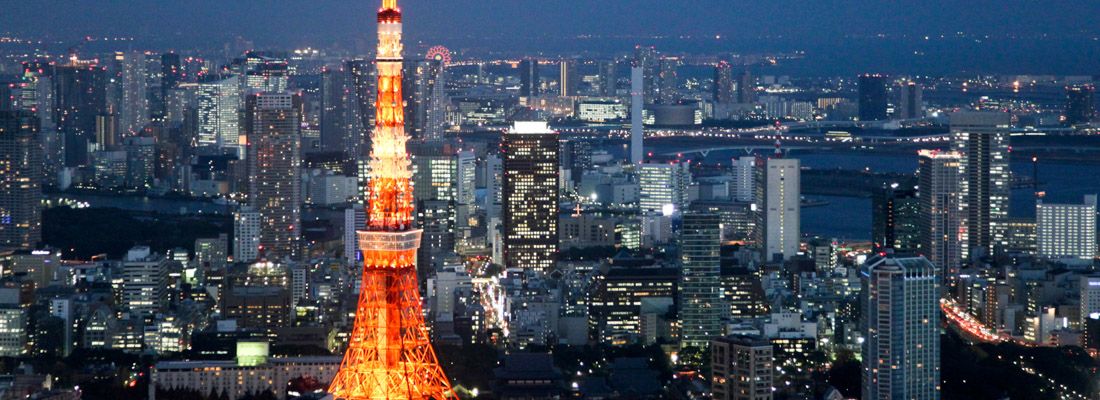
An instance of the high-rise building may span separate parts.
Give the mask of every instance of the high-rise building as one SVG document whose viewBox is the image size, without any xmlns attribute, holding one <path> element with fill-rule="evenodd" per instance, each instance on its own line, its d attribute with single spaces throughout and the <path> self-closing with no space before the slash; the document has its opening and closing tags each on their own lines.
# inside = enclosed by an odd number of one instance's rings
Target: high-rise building
<svg viewBox="0 0 1100 400">
<path fill-rule="evenodd" d="M 680 99 L 679 90 L 679 81 L 678 70 L 681 60 L 675 57 L 662 57 L 659 62 L 658 98 L 657 102 L 661 104 L 674 104 Z"/>
<path fill-rule="evenodd" d="M 360 114 L 360 105 L 349 62 L 331 68 L 327 67 L 322 71 L 321 118 L 321 146 L 326 151 L 343 153 L 345 158 L 349 160 L 357 157 L 360 152 L 360 147 L 365 135 Z"/>
<path fill-rule="evenodd" d="M 560 88 L 560 96 L 565 97 L 572 97 L 578 95 L 580 79 L 580 75 L 578 69 L 578 62 L 574 59 L 566 59 L 561 61 L 560 66 L 559 84 Z"/>
<path fill-rule="evenodd" d="M 714 72 L 714 77 L 712 89 L 713 101 L 720 103 L 733 103 L 736 99 L 735 87 L 732 67 L 727 61 L 720 61 L 716 66 Z"/>
<path fill-rule="evenodd" d="M 606 97 L 613 97 L 617 96 L 618 82 L 618 65 L 616 60 L 608 60 L 610 61 L 605 61 L 600 64 L 599 79 L 600 95 Z"/>
<path fill-rule="evenodd" d="M 634 56 L 633 67 L 642 68 L 643 85 L 642 96 L 646 104 L 651 104 L 659 99 L 660 64 L 658 51 L 653 46 L 636 46 Z"/>
<path fill-rule="evenodd" d="M 959 193 L 961 155 L 956 152 L 945 152 L 922 149 L 919 153 L 918 184 L 918 194 L 920 205 L 920 238 L 922 251 L 934 265 L 942 271 L 955 271 L 962 260 L 961 243 L 959 237 L 959 231 L 962 221 L 959 209 L 960 191 Z"/>
<path fill-rule="evenodd" d="M 503 248 L 506 267 L 528 269 L 538 271 L 549 271 L 555 267 L 558 249 L 558 239 L 559 135 L 543 122 L 516 122 L 513 128 L 504 134 L 501 145 L 501 154 L 503 158 Z"/>
<path fill-rule="evenodd" d="M 876 74 L 865 74 L 858 77 L 858 97 L 859 121 L 873 121 L 886 120 L 888 117 L 887 112 L 888 108 L 887 79 L 884 75 Z"/>
<path fill-rule="evenodd" d="M 800 162 L 796 159 L 772 158 L 763 163 L 763 171 L 757 173 L 764 175 L 761 181 L 764 187 L 757 192 L 763 194 L 763 207 L 764 249 L 767 260 L 784 259 L 797 255 L 800 248 L 801 233 L 800 228 L 801 205 L 800 178 Z"/>
<path fill-rule="evenodd" d="M 756 85 L 755 80 L 747 66 L 738 77 L 737 85 L 738 89 L 737 94 L 737 103 L 752 103 L 756 102 Z"/>
<path fill-rule="evenodd" d="M 688 188 L 691 184 L 690 162 L 673 162 L 671 163 L 645 163 L 638 166 L 637 171 L 639 186 L 639 205 L 641 213 L 651 215 L 662 214 L 667 216 L 684 211 L 688 205 Z"/>
<path fill-rule="evenodd" d="M 152 137 L 146 137 L 137 136 L 124 139 L 122 148 L 124 149 L 126 156 L 126 183 L 127 187 L 143 188 L 152 186 L 154 175 L 154 169 L 156 161 L 156 140 Z"/>
<path fill-rule="evenodd" d="M 705 349 L 712 339 L 722 334 L 722 318 L 725 313 L 722 304 L 720 275 L 721 269 L 721 219 L 718 214 L 706 212 L 688 212 L 683 215 L 683 227 L 680 237 L 681 263 L 680 300 L 681 338 L 680 345 L 681 349 L 691 347 Z"/>
<path fill-rule="evenodd" d="M 403 93 L 405 97 L 405 112 L 406 124 L 413 140 L 437 140 L 442 138 L 445 121 L 446 105 L 444 63 L 438 60 L 406 60 L 406 72 L 403 76 Z"/>
<path fill-rule="evenodd" d="M 898 117 L 902 119 L 915 119 L 924 117 L 923 100 L 922 89 L 921 85 L 913 81 L 905 81 L 899 87 L 899 98 Z"/>
<path fill-rule="evenodd" d="M 540 93 L 539 64 L 538 60 L 532 59 L 524 59 L 519 64 L 520 88 L 520 97 L 538 97 Z"/>
<path fill-rule="evenodd" d="M 43 171 L 42 146 L 39 134 L 39 121 L 31 111 L 1 111 L 0 116 L 0 248 L 34 248 L 41 240 L 41 204 Z"/>
<path fill-rule="evenodd" d="M 234 248 L 233 253 L 235 262 L 251 262 L 259 259 L 260 245 L 260 235 L 262 224 L 262 220 L 260 212 L 248 207 L 244 207 L 234 213 Z"/>
<path fill-rule="evenodd" d="M 196 91 L 197 113 L 197 131 L 196 144 L 200 146 L 213 146 L 237 150 L 240 145 L 240 137 L 241 133 L 238 109 L 240 105 L 240 89 L 239 76 L 216 77 L 199 83 Z"/>
<path fill-rule="evenodd" d="M 1082 204 L 1059 204 L 1049 203 L 1039 200 L 1036 206 L 1036 233 L 1038 253 L 1041 257 L 1056 259 L 1077 259 L 1081 261 L 1091 262 L 1097 256 L 1097 195 L 1086 195 Z"/>
<path fill-rule="evenodd" d="M 130 249 L 123 260 L 122 267 L 122 305 L 132 313 L 140 315 L 150 316 L 159 312 L 167 303 L 168 265 L 169 260 L 162 255 L 151 252 L 150 248 L 142 246 Z"/>
<path fill-rule="evenodd" d="M 920 248 L 920 203 L 915 189 L 898 187 L 896 183 L 891 186 L 880 188 L 873 193 L 872 202 L 872 234 L 873 244 L 879 248 L 892 248 L 897 254 L 916 254 Z"/>
<path fill-rule="evenodd" d="M 718 400 L 771 400 L 773 396 L 774 363 L 773 358 L 773 347 L 770 341 L 761 338 L 748 336 L 732 336 L 715 339 L 711 342 L 712 398 Z"/>
<path fill-rule="evenodd" d="M 940 398 L 940 338 L 939 279 L 936 267 L 923 257 L 896 257 L 891 254 L 870 258 L 861 268 L 863 305 L 861 325 L 864 341 L 862 345 L 863 362 L 862 399 L 915 399 L 934 400 Z"/>
<path fill-rule="evenodd" d="M 1071 126 L 1090 123 L 1095 115 L 1095 101 L 1094 96 L 1095 90 L 1093 85 L 1081 85 L 1079 86 L 1071 86 L 1066 88 L 1066 102 L 1064 120 L 1064 125 Z"/>
<path fill-rule="evenodd" d="M 344 63 L 350 78 L 351 90 L 355 93 L 354 100 L 364 137 L 368 128 L 375 125 L 376 114 L 374 101 L 378 98 L 375 92 L 377 81 L 377 69 L 372 61 L 366 60 L 351 60 Z M 345 152 L 350 159 L 365 159 L 370 150 L 370 142 L 359 137 L 357 141 L 350 138 L 346 140 L 347 146 Z"/>
<path fill-rule="evenodd" d="M 1080 323 L 1082 327 L 1087 327 L 1089 319 L 1097 319 L 1100 312 L 1100 276 L 1092 275 L 1082 275 L 1079 279 L 1080 296 L 1079 299 L 1079 313 Z"/>
<path fill-rule="evenodd" d="M 74 59 L 69 64 L 56 66 L 53 73 L 54 93 L 54 114 L 58 130 L 62 135 L 61 139 L 64 157 L 64 167 L 76 167 L 88 164 L 89 144 L 93 142 L 96 128 L 96 116 L 108 112 L 107 101 L 107 77 L 104 69 L 93 62 Z"/>
<path fill-rule="evenodd" d="M 438 141 L 410 143 L 408 149 L 412 159 L 413 175 L 413 197 L 415 205 L 417 227 L 424 231 L 418 252 L 417 263 L 421 275 L 425 276 L 436 267 L 442 267 L 444 259 L 454 251 L 455 241 L 457 186 L 457 151 L 452 145 Z"/>
<path fill-rule="evenodd" d="M 345 209 L 344 228 L 344 257 L 348 265 L 354 265 L 361 261 L 358 242 L 356 232 L 366 229 L 366 212 L 362 204 L 352 204 L 349 208 Z"/>
<path fill-rule="evenodd" d="M 246 110 L 246 122 L 249 187 L 248 204 L 261 214 L 260 242 L 262 253 L 271 259 L 291 258 L 296 260 L 300 256 L 301 214 L 301 181 L 299 177 L 302 106 L 301 95 L 292 93 L 263 93 L 248 95 Z"/>
<path fill-rule="evenodd" d="M 149 89 L 156 89 L 150 91 L 149 101 L 151 114 L 156 117 L 162 117 L 166 114 L 167 98 L 169 91 L 176 89 L 183 80 L 184 71 L 179 53 L 169 52 L 160 55 L 159 60 L 154 57 L 147 57 L 148 64 L 146 68 L 148 73 L 159 72 L 157 77 L 156 81 L 151 83 Z M 159 61 L 159 71 L 150 67 L 158 66 L 150 62 Z"/>
<path fill-rule="evenodd" d="M 644 135 L 643 112 L 645 99 L 643 98 L 644 94 L 644 71 L 642 67 L 638 66 L 631 67 L 631 104 L 630 159 L 632 165 L 640 165 L 644 160 Z"/>
<path fill-rule="evenodd" d="M 129 137 L 138 134 L 149 121 L 149 103 L 147 95 L 147 74 L 146 67 L 147 63 L 145 54 L 138 52 L 116 52 L 113 61 L 111 74 L 113 78 L 111 100 L 112 110 L 118 114 L 118 125 Z"/>
<path fill-rule="evenodd" d="M 733 179 L 730 191 L 730 195 L 733 200 L 740 202 L 752 202 L 755 198 L 755 193 L 756 179 L 755 179 L 757 159 L 755 156 L 743 156 L 733 160 L 733 168 L 732 175 Z"/>
<path fill-rule="evenodd" d="M 1009 132 L 1011 114 L 999 112 L 959 112 L 950 115 L 950 125 L 954 149 L 963 155 L 960 161 L 960 206 L 962 221 L 960 232 L 962 259 L 967 260 L 977 256 L 992 255 L 995 246 L 1003 244 L 1004 226 L 1008 219 L 1011 172 L 1009 166 L 1010 137 Z"/>
</svg>

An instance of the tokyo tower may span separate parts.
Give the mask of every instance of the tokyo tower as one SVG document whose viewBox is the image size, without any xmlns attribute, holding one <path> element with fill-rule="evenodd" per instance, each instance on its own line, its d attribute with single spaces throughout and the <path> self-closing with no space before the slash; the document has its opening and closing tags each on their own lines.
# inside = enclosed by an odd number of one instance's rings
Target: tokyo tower
<svg viewBox="0 0 1100 400">
<path fill-rule="evenodd" d="M 407 137 L 404 127 L 402 85 L 402 30 L 401 13 L 396 0 L 383 0 L 378 16 L 378 31 L 376 124 L 371 136 L 370 179 L 368 186 L 368 222 L 366 230 L 356 232 L 364 261 L 360 297 L 348 348 L 339 369 L 328 390 L 337 399 L 355 400 L 368 399 L 457 399 L 436 357 L 423 319 L 415 264 L 422 231 L 414 228 L 410 162 L 406 150 Z"/>
</svg>

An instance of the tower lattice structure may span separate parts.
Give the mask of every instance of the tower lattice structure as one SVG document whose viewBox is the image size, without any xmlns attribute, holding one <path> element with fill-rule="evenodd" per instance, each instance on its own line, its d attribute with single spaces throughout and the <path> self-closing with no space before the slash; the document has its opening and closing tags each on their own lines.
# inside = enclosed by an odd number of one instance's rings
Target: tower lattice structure
<svg viewBox="0 0 1100 400">
<path fill-rule="evenodd" d="M 345 356 L 328 390 L 338 399 L 354 400 L 371 399 L 456 399 L 453 390 L 440 365 L 430 342 L 423 316 L 416 272 L 416 255 L 423 231 L 414 228 L 410 162 L 406 150 L 407 135 L 404 129 L 403 100 L 401 89 L 402 73 L 401 13 L 396 0 L 384 0 L 378 15 L 378 29 L 376 125 L 371 137 L 370 179 L 368 185 L 368 222 L 366 230 L 357 232 L 363 258 L 362 283 L 354 325 Z"/>
</svg>

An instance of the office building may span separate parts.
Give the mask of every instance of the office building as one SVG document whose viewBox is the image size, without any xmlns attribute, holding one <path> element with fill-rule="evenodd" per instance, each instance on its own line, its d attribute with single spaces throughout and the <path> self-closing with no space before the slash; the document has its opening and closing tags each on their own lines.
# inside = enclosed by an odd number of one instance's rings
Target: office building
<svg viewBox="0 0 1100 400">
<path fill-rule="evenodd" d="M 344 256 L 345 262 L 349 265 L 357 265 L 361 259 L 359 245 L 356 232 L 366 229 L 366 211 L 363 205 L 357 203 L 344 210 Z"/>
<path fill-rule="evenodd" d="M 604 97 L 615 97 L 618 93 L 618 63 L 614 60 L 600 62 L 599 79 L 599 83 L 600 95 Z"/>
<path fill-rule="evenodd" d="M 230 288 L 223 294 L 221 310 L 226 318 L 236 320 L 237 325 L 242 328 L 251 328 L 274 332 L 276 328 L 286 326 L 290 323 L 291 313 L 291 299 L 289 290 L 284 286 L 261 285 L 244 285 Z"/>
<path fill-rule="evenodd" d="M 1100 318 L 1100 276 L 1090 276 L 1086 275 L 1079 278 L 1080 297 L 1079 298 L 1079 313 L 1080 325 L 1084 330 L 1089 324 L 1089 320 Z"/>
<path fill-rule="evenodd" d="M 959 193 L 961 155 L 956 152 L 945 152 L 930 150 L 921 150 L 919 154 L 918 183 L 918 194 L 920 205 L 920 246 L 922 251 L 934 265 L 942 271 L 952 271 L 957 270 L 962 260 L 962 253 L 959 232 L 962 221 L 959 211 Z"/>
<path fill-rule="evenodd" d="M 923 100 L 923 91 L 921 85 L 913 81 L 903 81 L 899 87 L 899 101 L 897 113 L 897 117 L 901 119 L 916 119 L 924 117 Z"/>
<path fill-rule="evenodd" d="M 241 103 L 239 77 L 234 75 L 225 77 L 216 77 L 199 83 L 196 89 L 197 129 L 196 144 L 200 146 L 212 146 L 237 150 L 240 145 L 240 137 L 241 133 L 238 109 Z"/>
<path fill-rule="evenodd" d="M 681 349 L 693 347 L 703 350 L 715 337 L 722 335 L 722 319 L 725 314 L 722 304 L 720 275 L 721 269 L 721 258 L 720 254 L 721 240 L 720 217 L 717 213 L 690 212 L 684 214 L 680 242 L 682 272 L 680 283 L 679 315 L 681 320 Z"/>
<path fill-rule="evenodd" d="M 260 235 L 262 224 L 262 218 L 260 212 L 256 210 L 246 206 L 235 212 L 234 213 L 234 237 L 233 256 L 235 262 L 251 262 L 257 260 L 260 254 Z"/>
<path fill-rule="evenodd" d="M 435 141 L 430 142 L 410 143 L 407 147 L 412 159 L 414 208 L 417 227 L 424 230 L 417 258 L 418 269 L 423 277 L 437 267 L 441 267 L 445 258 L 454 252 L 456 237 L 457 180 L 458 164 L 457 149 L 450 144 Z"/>
<path fill-rule="evenodd" d="M 443 62 L 438 60 L 405 60 L 405 67 L 406 71 L 403 75 L 403 96 L 405 100 L 405 119 L 408 132 L 413 140 L 437 140 L 443 137 L 445 120 L 446 106 L 449 101 L 446 96 L 444 66 Z"/>
<path fill-rule="evenodd" d="M 733 75 L 733 70 L 731 65 L 725 61 L 721 61 L 715 66 L 712 90 L 713 100 L 718 103 L 732 103 L 736 101 L 735 81 Z"/>
<path fill-rule="evenodd" d="M 658 51 L 653 46 L 636 46 L 632 66 L 636 68 L 640 68 L 642 72 L 642 94 L 645 104 L 651 104 L 659 99 L 660 64 Z"/>
<path fill-rule="evenodd" d="M 861 326 L 864 339 L 862 346 L 863 373 L 862 382 L 862 399 L 923 399 L 932 400 L 940 398 L 940 339 L 939 278 L 936 267 L 923 257 L 898 257 L 889 254 L 868 259 L 861 269 L 863 305 Z"/>
<path fill-rule="evenodd" d="M 69 64 L 56 66 L 53 71 L 54 95 L 54 114 L 57 128 L 61 135 L 61 145 L 64 157 L 64 167 L 80 167 L 88 164 L 89 145 L 93 143 L 96 127 L 96 116 L 108 112 L 107 95 L 107 79 L 105 69 L 94 62 L 74 59 Z"/>
<path fill-rule="evenodd" d="M 167 305 L 168 295 L 168 259 L 160 254 L 153 253 L 149 247 L 139 246 L 129 250 L 122 263 L 122 280 L 121 300 L 124 308 L 137 315 L 150 316 L 159 312 Z"/>
<path fill-rule="evenodd" d="M 572 59 L 561 60 L 560 67 L 559 83 L 560 91 L 560 96 L 565 97 L 573 97 L 578 95 L 580 80 L 580 75 L 578 69 L 578 64 L 576 60 Z"/>
<path fill-rule="evenodd" d="M 731 336 L 716 339 L 711 342 L 711 368 L 712 372 L 711 387 L 712 398 L 718 400 L 771 400 L 773 396 L 774 365 L 773 358 L 773 347 L 770 341 L 758 337 L 744 336 Z"/>
<path fill-rule="evenodd" d="M 1094 96 L 1095 90 L 1094 86 L 1090 85 L 1081 85 L 1077 86 L 1071 86 L 1066 88 L 1066 102 L 1064 120 L 1065 126 L 1072 126 L 1090 123 L 1095 116 L 1095 100 Z"/>
<path fill-rule="evenodd" d="M 519 64 L 520 90 L 520 97 L 528 97 L 526 98 L 538 97 L 540 93 L 539 61 L 534 59 L 524 59 Z"/>
<path fill-rule="evenodd" d="M 764 189 L 757 192 L 763 194 L 763 211 L 764 245 L 765 255 L 768 260 L 786 259 L 799 253 L 801 239 L 800 230 L 801 203 L 800 168 L 800 161 L 796 159 L 770 158 L 764 164 L 762 173 Z"/>
<path fill-rule="evenodd" d="M 688 188 L 691 183 L 690 163 L 684 162 L 673 162 L 671 163 L 645 163 L 638 166 L 639 200 L 640 211 L 644 214 L 655 215 L 659 214 L 669 216 L 687 209 L 688 203 Z"/>
<path fill-rule="evenodd" d="M 269 259 L 281 259 L 285 257 L 296 259 L 300 256 L 301 214 L 301 181 L 299 177 L 302 104 L 301 95 L 289 93 L 259 93 L 248 96 L 246 112 L 248 171 L 249 181 L 248 204 L 261 214 L 260 244 L 262 251 Z"/>
<path fill-rule="evenodd" d="M 737 85 L 738 88 L 737 93 L 737 103 L 747 104 L 756 102 L 756 84 L 755 79 L 747 67 L 741 72 L 738 78 Z"/>
<path fill-rule="evenodd" d="M 360 105 L 350 66 L 348 62 L 332 67 L 327 67 L 322 71 L 321 118 L 321 146 L 325 151 L 342 153 L 347 160 L 359 155 L 358 149 L 362 142 L 365 134 L 360 115 Z"/>
<path fill-rule="evenodd" d="M 1079 262 L 1090 262 L 1097 256 L 1097 195 L 1087 195 L 1081 204 L 1062 204 L 1048 203 L 1041 200 L 1037 200 L 1036 211 L 1036 233 L 1038 253 L 1040 257 L 1055 259 L 1075 259 Z"/>
<path fill-rule="evenodd" d="M 729 194 L 731 199 L 736 201 L 749 203 L 755 201 L 756 181 L 757 157 L 753 156 L 743 156 L 732 160 L 732 170 L 731 174 L 732 180 L 730 184 Z"/>
<path fill-rule="evenodd" d="M 555 267 L 558 249 L 558 228 L 559 152 L 559 135 L 543 122 L 516 122 L 513 128 L 504 134 L 501 145 L 501 155 L 503 159 L 503 254 L 506 267 L 548 271 Z"/>
<path fill-rule="evenodd" d="M 31 249 L 41 241 L 41 208 L 43 169 L 43 160 L 39 127 L 39 121 L 31 111 L 0 111 L 0 249 L 11 248 Z"/>
<path fill-rule="evenodd" d="M 602 343 L 625 345 L 643 341 L 645 334 L 643 327 L 643 303 L 664 305 L 664 310 L 659 310 L 662 315 L 667 313 L 678 295 L 680 273 L 676 268 L 666 267 L 639 268 L 629 267 L 613 267 L 597 275 L 591 292 L 588 298 L 588 321 L 591 337 Z"/>
<path fill-rule="evenodd" d="M 954 149 L 962 155 L 960 162 L 960 206 L 962 222 L 959 239 L 962 243 L 962 258 L 966 260 L 993 254 L 994 246 L 1003 245 L 1003 230 L 1008 219 L 1011 172 L 1009 166 L 1010 136 L 1009 131 L 1011 114 L 1002 112 L 959 112 L 950 115 L 950 126 Z"/>
<path fill-rule="evenodd" d="M 226 394 L 231 400 L 270 390 L 276 393 L 284 393 L 291 380 L 306 376 L 314 378 L 321 382 L 328 382 L 334 377 L 340 365 L 341 357 L 332 356 L 269 358 L 267 346 L 257 347 L 249 342 L 238 342 L 237 347 L 238 360 L 163 361 L 156 363 L 150 372 L 149 399 L 156 400 L 157 390 L 189 390 L 205 395 L 211 393 Z"/>
<path fill-rule="evenodd" d="M 915 188 L 904 188 L 893 185 L 875 190 L 872 196 L 872 236 L 873 244 L 878 248 L 892 248 L 897 254 L 916 254 L 920 248 L 920 202 Z"/>
<path fill-rule="evenodd" d="M 858 97 L 859 121 L 875 121 L 886 120 L 889 100 L 887 90 L 887 78 L 879 74 L 865 74 L 858 77 Z"/>
</svg>

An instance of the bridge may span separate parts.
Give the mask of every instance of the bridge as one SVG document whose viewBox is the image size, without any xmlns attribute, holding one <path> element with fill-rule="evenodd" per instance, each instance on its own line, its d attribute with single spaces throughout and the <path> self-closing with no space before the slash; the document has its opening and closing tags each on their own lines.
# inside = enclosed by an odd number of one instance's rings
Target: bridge
<svg viewBox="0 0 1100 400">
<path fill-rule="evenodd" d="M 715 146 L 703 148 L 691 149 L 661 153 L 662 156 L 678 156 L 690 154 L 699 154 L 706 157 L 713 151 L 743 150 L 746 155 L 752 154 L 757 151 L 765 151 L 770 152 L 775 150 L 775 145 L 768 146 L 764 145 L 747 145 L 737 145 Z M 807 150 L 811 149 L 828 150 L 828 147 L 794 146 L 788 146 L 784 145 L 780 148 L 785 154 L 792 150 Z"/>
</svg>

